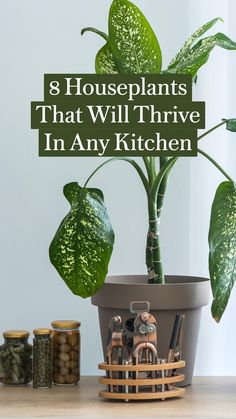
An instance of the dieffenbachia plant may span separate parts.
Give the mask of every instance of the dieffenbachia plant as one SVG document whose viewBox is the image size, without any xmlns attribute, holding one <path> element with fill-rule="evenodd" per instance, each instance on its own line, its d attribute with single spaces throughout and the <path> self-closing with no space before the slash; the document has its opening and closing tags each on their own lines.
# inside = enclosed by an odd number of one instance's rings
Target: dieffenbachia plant
<svg viewBox="0 0 236 419">
<path fill-rule="evenodd" d="M 91 296 L 101 287 L 106 276 L 114 241 L 114 233 L 104 204 L 102 192 L 96 189 L 89 189 L 87 185 L 92 176 L 104 165 L 113 161 L 122 160 L 132 165 L 140 177 L 147 196 L 149 223 L 146 248 L 146 261 L 149 283 L 164 284 L 165 280 L 160 251 L 160 220 L 167 187 L 167 181 L 173 167 L 178 159 L 173 157 L 160 157 L 158 166 L 156 157 L 143 157 L 144 167 L 130 158 L 113 158 L 106 161 L 93 172 L 83 187 L 79 187 L 77 183 L 71 183 L 65 186 L 64 193 L 71 206 L 71 210 L 62 222 L 50 246 L 50 257 L 51 261 L 72 292 L 83 297 Z M 217 18 L 205 24 L 192 35 L 166 69 L 162 71 L 162 54 L 157 38 L 146 18 L 136 6 L 127 0 L 113 0 L 110 10 L 108 34 L 93 28 L 85 28 L 82 32 L 91 31 L 97 33 L 105 40 L 105 44 L 98 52 L 96 58 L 96 72 L 100 74 L 157 74 L 161 73 L 180 74 L 191 74 L 194 80 L 198 71 L 208 60 L 211 52 L 215 46 L 230 50 L 236 50 L 236 43 L 221 33 L 206 37 L 202 36 L 221 19 Z M 210 252 L 209 257 L 209 266 L 213 296 L 212 313 L 214 318 L 219 321 L 225 309 L 236 278 L 236 187 L 232 178 L 206 153 L 199 149 L 199 153 L 205 157 L 218 168 L 227 179 L 218 187 L 212 208 L 209 237 Z M 223 121 L 198 137 L 198 142 L 223 124 L 230 131 L 236 132 L 236 120 L 232 119 Z"/>
</svg>

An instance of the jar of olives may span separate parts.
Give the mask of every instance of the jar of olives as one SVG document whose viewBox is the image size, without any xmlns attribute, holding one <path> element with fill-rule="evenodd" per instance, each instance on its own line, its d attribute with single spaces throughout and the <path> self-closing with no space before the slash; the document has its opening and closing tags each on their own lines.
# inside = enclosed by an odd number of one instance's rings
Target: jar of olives
<svg viewBox="0 0 236 419">
<path fill-rule="evenodd" d="M 54 384 L 61 385 L 74 385 L 78 383 L 80 379 L 80 331 L 79 333 L 80 322 L 76 321 L 58 320 L 52 322 L 53 332 L 53 380 Z"/>
<path fill-rule="evenodd" d="M 5 341 L 4 344 L 0 346 L 0 381 L 4 384 L 10 386 L 24 386 L 32 381 L 32 346 L 28 343 L 28 339 L 30 334 L 29 332 L 20 330 L 13 330 L 2 333 Z"/>
<path fill-rule="evenodd" d="M 39 329 L 35 329 L 33 332 L 35 336 L 33 342 L 33 388 L 50 388 L 52 385 L 52 364 L 53 360 L 52 355 L 53 357 L 52 346 L 52 329 L 45 329 L 41 328 Z"/>
</svg>

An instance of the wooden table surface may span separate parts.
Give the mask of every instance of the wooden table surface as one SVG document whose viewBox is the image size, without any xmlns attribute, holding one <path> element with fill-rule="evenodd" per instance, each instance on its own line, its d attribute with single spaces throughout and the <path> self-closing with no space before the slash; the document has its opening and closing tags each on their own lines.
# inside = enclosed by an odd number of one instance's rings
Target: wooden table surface
<svg viewBox="0 0 236 419">
<path fill-rule="evenodd" d="M 72 387 L 54 387 L 49 390 L 38 390 L 27 387 L 20 388 L 0 387 L 0 418 L 15 417 L 36 418 L 40 417 L 47 418 L 55 417 L 62 418 L 107 418 L 111 419 L 116 418 L 128 419 L 151 418 L 179 418 L 183 419 L 188 418 L 212 418 L 216 419 L 229 418 L 236 418 L 236 377 L 196 377 L 192 386 L 187 388 L 186 396 L 181 399 L 174 399 L 165 401 L 131 402 L 127 403 L 123 402 L 99 400 L 98 393 L 104 386 L 98 384 L 97 377 L 82 377 L 80 385 Z"/>
</svg>

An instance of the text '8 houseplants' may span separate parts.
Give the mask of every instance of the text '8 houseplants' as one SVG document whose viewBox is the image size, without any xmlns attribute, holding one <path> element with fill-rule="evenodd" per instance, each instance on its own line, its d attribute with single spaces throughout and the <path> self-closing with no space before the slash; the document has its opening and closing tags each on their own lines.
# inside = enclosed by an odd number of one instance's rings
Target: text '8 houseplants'
<svg viewBox="0 0 236 419">
<path fill-rule="evenodd" d="M 178 158 L 172 157 L 143 157 L 143 166 L 130 158 L 112 158 L 102 163 L 92 174 L 82 188 L 75 182 L 68 184 L 64 187 L 64 194 L 71 206 L 71 210 L 62 222 L 50 246 L 50 260 L 73 293 L 85 298 L 95 294 L 103 284 L 108 270 L 108 266 L 114 243 L 114 233 L 104 204 L 103 195 L 100 190 L 87 187 L 89 180 L 102 166 L 115 160 L 122 160 L 132 165 L 142 181 L 147 198 L 148 216 L 148 229 L 146 245 L 146 255 L 147 277 L 125 278 L 122 284 L 114 277 L 93 297 L 93 303 L 106 308 L 105 312 L 99 311 L 100 319 L 104 324 L 101 331 L 105 341 L 106 326 L 110 317 L 123 309 L 122 315 L 127 318 L 129 301 L 137 299 L 150 299 L 152 307 L 157 313 L 162 331 L 167 330 L 160 350 L 164 351 L 170 336 L 174 312 L 190 310 L 187 317 L 185 335 L 189 334 L 190 346 L 183 352 L 188 363 L 193 363 L 196 349 L 190 345 L 196 345 L 201 306 L 208 303 L 206 282 L 200 278 L 165 277 L 161 259 L 159 228 L 168 179 Z M 230 50 L 236 50 L 236 43 L 220 32 L 212 36 L 204 37 L 205 33 L 222 19 L 215 18 L 198 29 L 187 41 L 166 69 L 162 70 L 162 53 L 155 34 L 144 16 L 136 6 L 127 0 L 114 0 L 111 5 L 108 26 L 108 34 L 93 28 L 85 28 L 82 32 L 93 31 L 105 39 L 105 44 L 98 52 L 96 58 L 96 72 L 100 74 L 191 74 L 195 80 L 199 68 L 206 63 L 213 48 L 217 46 Z M 223 173 L 227 180 L 218 187 L 212 208 L 209 236 L 210 251 L 209 256 L 209 267 L 213 296 L 212 313 L 214 318 L 219 321 L 225 309 L 236 277 L 235 271 L 236 261 L 236 188 L 233 179 L 206 153 L 198 149 L 198 152 L 208 159 Z M 224 124 L 229 131 L 236 131 L 236 120 L 232 119 L 223 121 L 199 137 L 199 143 L 209 133 Z M 122 297 L 119 304 L 119 285 L 125 285 L 127 279 L 126 288 L 120 292 Z M 161 326 L 161 318 L 162 314 L 169 325 Z M 191 317 L 196 310 L 197 318 L 190 323 Z M 168 304 L 165 306 L 166 294 L 168 291 Z M 195 301 L 191 304 L 190 299 L 195 297 Z M 159 284 L 158 288 L 150 284 Z M 185 383 L 191 382 L 191 377 Z"/>
</svg>

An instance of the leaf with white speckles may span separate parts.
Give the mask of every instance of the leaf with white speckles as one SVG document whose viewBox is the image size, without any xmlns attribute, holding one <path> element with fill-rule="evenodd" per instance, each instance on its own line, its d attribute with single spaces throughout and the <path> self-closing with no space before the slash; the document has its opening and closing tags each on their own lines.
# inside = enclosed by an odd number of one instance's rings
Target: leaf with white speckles
<svg viewBox="0 0 236 419">
<path fill-rule="evenodd" d="M 188 55 L 194 42 L 217 23 L 218 21 L 222 22 L 222 18 L 218 17 L 208 22 L 196 30 L 187 40 L 174 59 L 172 59 L 170 63 L 168 68 L 174 68 L 181 60 L 186 58 Z"/>
<path fill-rule="evenodd" d="M 102 47 L 98 52 L 96 58 L 96 73 L 99 74 L 119 74 L 119 70 L 116 64 L 111 50 L 108 43 Z"/>
<path fill-rule="evenodd" d="M 115 62 L 111 49 L 109 45 L 109 40 L 108 35 L 101 31 L 95 28 L 92 27 L 82 28 L 81 35 L 82 35 L 87 32 L 92 32 L 100 36 L 104 39 L 106 40 L 106 44 L 99 50 L 96 56 L 95 65 L 97 75 L 98 74 L 118 74 L 119 72 L 118 68 Z"/>
<path fill-rule="evenodd" d="M 233 41 L 224 34 L 222 33 L 216 33 L 215 35 L 200 39 L 196 44 L 195 42 L 198 38 L 215 24 L 221 18 L 216 18 L 206 24 L 197 30 L 186 42 L 183 47 L 177 55 L 171 62 L 168 68 L 164 73 L 179 74 L 191 74 L 193 78 L 196 76 L 198 71 L 208 60 L 212 51 L 216 46 L 229 50 L 236 50 L 236 42 Z"/>
<path fill-rule="evenodd" d="M 127 0 L 113 0 L 110 10 L 109 17 L 109 42 L 114 57 L 117 63 L 121 73 L 128 74 L 156 74 L 160 73 L 162 64 L 162 57 L 160 47 L 156 37 L 150 25 L 142 13 L 134 4 Z"/>
<path fill-rule="evenodd" d="M 213 296 L 212 314 L 216 321 L 220 321 L 226 307 L 234 284 L 236 279 L 236 187 L 232 182 L 227 181 L 220 184 L 217 190 L 212 207 L 209 237 L 209 245 L 210 249 L 209 258 L 209 266 Z"/>
<path fill-rule="evenodd" d="M 67 184 L 64 188 L 64 194 L 71 206 L 71 209 L 60 225 L 50 246 L 49 253 L 51 262 L 72 292 L 84 298 L 91 296 L 100 288 L 104 281 L 108 270 L 108 265 L 112 252 L 114 240 L 114 235 L 107 211 L 104 205 L 102 192 L 97 189 L 89 189 L 81 188 L 76 182 Z"/>
</svg>

